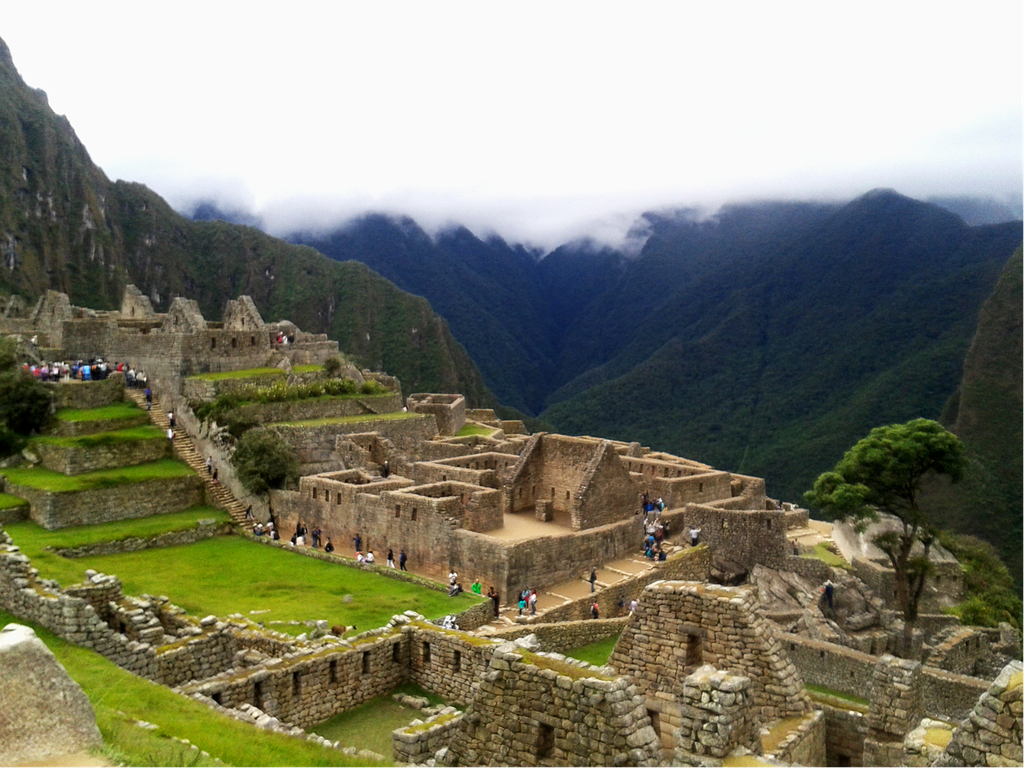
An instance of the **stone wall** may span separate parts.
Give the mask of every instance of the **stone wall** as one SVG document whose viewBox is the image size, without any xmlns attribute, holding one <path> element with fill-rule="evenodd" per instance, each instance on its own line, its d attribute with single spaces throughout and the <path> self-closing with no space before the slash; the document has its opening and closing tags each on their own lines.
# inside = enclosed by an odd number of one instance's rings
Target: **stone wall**
<svg viewBox="0 0 1024 768">
<path fill-rule="evenodd" d="M 507 629 L 493 633 L 493 637 L 505 640 L 512 640 L 529 635 L 535 635 L 542 651 L 546 652 L 567 653 L 582 646 L 620 634 L 629 619 L 628 615 L 619 618 L 548 623 L 539 623 Z"/>
<path fill-rule="evenodd" d="M 685 514 L 686 525 L 701 528 L 700 541 L 725 554 L 730 561 L 749 569 L 758 564 L 781 570 L 785 569 L 791 550 L 786 538 L 785 515 L 782 511 L 759 509 L 731 510 L 707 505 L 687 504 Z"/>
<path fill-rule="evenodd" d="M 455 435 L 466 423 L 466 405 L 465 398 L 460 394 L 424 394 L 411 394 L 407 399 L 408 409 L 413 412 L 433 414 L 441 435 Z"/>
<path fill-rule="evenodd" d="M 849 695 L 868 699 L 873 695 L 866 681 L 873 679 L 879 657 L 840 646 L 792 634 L 780 633 L 780 638 L 789 656 L 806 682 Z M 958 719 L 964 717 L 985 687 L 986 681 L 924 666 L 917 680 L 924 714 L 935 719 Z"/>
<path fill-rule="evenodd" d="M 448 760 L 451 765 L 657 765 L 661 759 L 661 746 L 640 698 L 624 679 L 610 677 L 586 665 L 530 653 L 509 645 L 495 650 L 449 746 Z"/>
<path fill-rule="evenodd" d="M 943 755 L 936 764 L 941 766 L 964 765 L 1019 766 L 1024 760 L 1022 745 L 1022 680 L 1024 676 L 1024 666 L 1018 659 L 1005 667 L 996 679 L 979 698 L 971 712 L 956 729 Z"/>
<path fill-rule="evenodd" d="M 263 424 L 361 416 L 365 415 L 370 416 L 401 411 L 401 397 L 397 394 L 392 393 L 384 395 L 308 398 L 281 402 L 255 403 L 244 405 L 234 409 L 229 413 L 232 418 Z"/>
<path fill-rule="evenodd" d="M 992 653 L 988 636 L 969 627 L 962 627 L 955 631 L 934 649 L 927 659 L 929 666 L 960 674 L 969 675 L 977 674 L 991 658 Z"/>
<path fill-rule="evenodd" d="M 817 699 L 814 704 L 820 707 L 824 714 L 826 739 L 825 747 L 826 753 L 825 765 L 863 765 L 864 740 L 867 732 L 865 722 L 865 713 L 854 709 L 824 703 Z"/>
<path fill-rule="evenodd" d="M 376 432 L 383 438 L 391 441 L 401 451 L 414 451 L 422 441 L 431 439 L 437 435 L 436 425 L 431 416 L 397 419 L 382 419 L 369 416 L 354 422 L 344 422 L 312 426 L 294 427 L 277 424 L 272 428 L 279 433 L 299 457 L 301 462 L 304 456 L 319 452 L 334 453 L 337 442 L 343 436 L 371 432 Z"/>
<path fill-rule="evenodd" d="M 150 424 L 151 420 L 147 412 L 140 410 L 137 415 L 116 419 L 96 419 L 77 421 L 71 421 L 57 420 L 55 435 L 65 437 L 73 437 L 96 434 Z"/>
<path fill-rule="evenodd" d="M 53 395 L 55 409 L 81 409 L 96 408 L 116 403 L 122 402 L 124 398 L 124 375 L 114 372 L 103 381 L 50 383 L 46 385 L 48 389 Z"/>
<path fill-rule="evenodd" d="M 72 476 L 90 472 L 149 463 L 169 456 L 171 452 L 168 439 L 162 434 L 155 434 L 152 438 L 127 440 L 84 446 L 72 446 L 46 442 L 41 440 L 31 442 L 31 450 L 39 456 L 41 464 L 46 468 L 62 474 Z"/>
<path fill-rule="evenodd" d="M 756 591 L 749 587 L 724 587 L 696 582 L 661 581 L 653 583 L 646 588 L 637 610 L 623 632 L 610 660 L 613 666 L 634 681 L 641 693 L 648 697 L 666 694 L 679 701 L 685 676 L 702 665 L 709 664 L 719 670 L 752 679 L 751 694 L 757 722 L 766 723 L 805 712 L 810 708 L 802 679 L 770 624 L 759 612 Z"/>
<path fill-rule="evenodd" d="M 214 521 L 199 521 L 196 527 L 186 530 L 170 532 L 147 538 L 135 537 L 119 540 L 56 550 L 60 556 L 71 559 L 142 551 L 147 549 L 180 546 L 221 535 L 230 535 L 234 529 L 231 523 L 218 523 Z"/>
<path fill-rule="evenodd" d="M 203 481 L 196 475 L 112 486 L 108 488 L 58 493 L 39 490 L 31 487 L 8 483 L 8 492 L 28 500 L 31 506 L 30 518 L 48 531 L 72 526 L 151 516 L 180 510 L 203 503 L 205 498 Z"/>
<path fill-rule="evenodd" d="M 473 685 L 486 670 L 498 643 L 490 639 L 473 637 L 464 632 L 440 629 L 418 622 L 408 634 L 409 642 L 409 679 L 423 688 L 448 701 L 464 706 L 473 699 Z"/>
<path fill-rule="evenodd" d="M 569 513 L 573 530 L 580 531 L 619 521 L 631 516 L 636 510 L 636 490 L 628 473 L 609 442 L 586 438 L 577 438 L 539 433 L 530 438 L 508 480 L 505 490 L 505 513 L 524 511 L 532 513 L 538 501 L 547 502 L 555 513 Z"/>
<path fill-rule="evenodd" d="M 424 764 L 429 760 L 433 759 L 436 752 L 449 744 L 455 731 L 460 725 L 462 714 L 454 712 L 438 714 L 421 724 L 394 730 L 392 736 L 393 757 L 396 763 L 410 765 Z"/>
</svg>

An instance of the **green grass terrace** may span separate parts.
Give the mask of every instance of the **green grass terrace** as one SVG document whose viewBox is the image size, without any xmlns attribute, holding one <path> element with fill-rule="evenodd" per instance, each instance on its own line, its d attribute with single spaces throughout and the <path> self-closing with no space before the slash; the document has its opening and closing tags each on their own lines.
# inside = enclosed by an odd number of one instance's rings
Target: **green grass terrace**
<svg viewBox="0 0 1024 768">
<path fill-rule="evenodd" d="M 89 409 L 62 409 L 57 411 L 56 419 L 67 422 L 113 420 L 134 417 L 144 412 L 133 402 L 125 402 Z"/>
<path fill-rule="evenodd" d="M 293 550 L 236 536 L 220 536 L 185 546 L 147 549 L 139 552 L 65 559 L 53 550 L 134 537 L 150 537 L 164 532 L 194 527 L 202 518 L 226 519 L 220 511 L 197 507 L 183 512 L 105 524 L 47 531 L 27 520 L 3 527 L 39 571 L 41 578 L 53 579 L 65 586 L 81 582 L 87 568 L 120 577 L 126 594 L 165 595 L 194 616 L 243 614 L 257 621 L 271 622 L 270 627 L 293 635 L 309 630 L 305 625 L 289 623 L 325 619 L 332 623 L 359 627 L 354 633 L 385 625 L 394 615 L 411 609 L 431 620 L 462 611 L 485 599 L 467 592 L 452 598 L 416 579 L 405 581 L 378 574 L 374 569 L 307 557 Z"/>
<path fill-rule="evenodd" d="M 163 459 L 158 461 L 130 467 L 123 467 L 69 476 L 40 467 L 17 467 L 0 469 L 0 475 L 4 476 L 8 482 L 33 488 L 42 491 L 58 493 L 100 489 L 129 484 L 194 475 L 194 471 L 187 464 L 171 459 Z"/>
<path fill-rule="evenodd" d="M 365 422 L 366 421 L 395 421 L 409 419 L 420 419 L 427 418 L 422 414 L 401 411 L 379 414 L 368 413 L 351 416 L 334 417 L 319 419 L 279 422 L 275 422 L 274 427 L 304 427 Z"/>
<path fill-rule="evenodd" d="M 199 380 L 213 382 L 218 381 L 265 377 L 285 376 L 286 372 L 282 369 L 274 367 L 262 367 L 260 368 L 200 374 L 188 377 Z M 299 365 L 292 367 L 292 373 L 309 373 L 323 370 L 322 365 Z"/>
<path fill-rule="evenodd" d="M 130 428 L 74 437 L 44 436 L 33 437 L 29 442 L 33 444 L 55 445 L 72 448 L 86 448 L 107 445 L 120 444 L 126 442 L 145 440 L 166 439 L 166 435 L 160 428 L 150 425 L 144 425 Z"/>
</svg>

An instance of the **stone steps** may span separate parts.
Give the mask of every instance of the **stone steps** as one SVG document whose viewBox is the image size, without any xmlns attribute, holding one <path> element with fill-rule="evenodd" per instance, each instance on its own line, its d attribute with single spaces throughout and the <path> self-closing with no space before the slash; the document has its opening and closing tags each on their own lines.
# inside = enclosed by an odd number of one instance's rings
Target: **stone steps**
<svg viewBox="0 0 1024 768">
<path fill-rule="evenodd" d="M 249 530 L 252 524 L 244 518 L 246 507 L 221 483 L 214 483 L 211 475 L 207 472 L 205 460 L 195 446 L 190 436 L 179 426 L 174 429 L 173 450 L 178 459 L 187 464 L 202 478 L 212 505 L 226 510 L 232 518 L 233 523 Z M 159 407 L 159 398 L 154 393 L 153 400 L 153 408 L 147 411 L 152 423 L 165 431 L 170 427 L 169 420 L 165 411 Z M 142 408 L 146 407 L 144 391 L 129 388 L 125 393 Z"/>
</svg>

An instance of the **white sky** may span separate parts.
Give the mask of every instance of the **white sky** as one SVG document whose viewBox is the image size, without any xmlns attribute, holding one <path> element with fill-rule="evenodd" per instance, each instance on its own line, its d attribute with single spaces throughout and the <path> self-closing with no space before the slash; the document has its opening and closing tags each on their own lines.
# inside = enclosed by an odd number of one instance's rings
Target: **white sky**
<svg viewBox="0 0 1024 768">
<path fill-rule="evenodd" d="M 111 177 L 143 182 L 180 209 L 199 197 L 256 212 L 277 232 L 301 225 L 333 223 L 368 209 L 408 213 L 428 228 L 459 221 L 482 235 L 492 229 L 508 239 L 548 246 L 587 233 L 614 241 L 645 208 L 717 205 L 752 198 L 847 199 L 879 186 L 917 197 L 949 193 L 1018 199 L 1022 190 L 1022 9 L 1020 0 L 972 2 L 613 2 L 287 2 L 32 2 L 0 0 L 0 30 L 26 83 L 46 91 L 53 110 L 66 115 L 95 162 Z"/>
</svg>

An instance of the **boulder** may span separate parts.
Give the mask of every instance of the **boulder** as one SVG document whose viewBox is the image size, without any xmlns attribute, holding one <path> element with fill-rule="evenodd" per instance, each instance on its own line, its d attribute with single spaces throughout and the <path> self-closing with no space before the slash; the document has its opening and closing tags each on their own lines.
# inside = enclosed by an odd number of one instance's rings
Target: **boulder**
<svg viewBox="0 0 1024 768">
<path fill-rule="evenodd" d="M 48 765 L 47 759 L 80 752 L 102 745 L 102 737 L 96 724 L 94 711 L 86 695 L 30 627 L 9 623 L 0 633 L 0 703 L 0 766 L 31 762 Z"/>
</svg>

